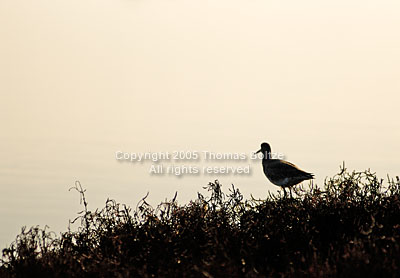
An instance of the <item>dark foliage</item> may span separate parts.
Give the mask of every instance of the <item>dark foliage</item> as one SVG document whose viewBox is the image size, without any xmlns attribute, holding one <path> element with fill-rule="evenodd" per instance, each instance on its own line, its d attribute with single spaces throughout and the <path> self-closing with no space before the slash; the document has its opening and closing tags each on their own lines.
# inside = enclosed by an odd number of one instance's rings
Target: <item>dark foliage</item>
<svg viewBox="0 0 400 278">
<path fill-rule="evenodd" d="M 343 167 L 338 175 L 326 181 L 323 190 L 311 184 L 307 189 L 297 188 L 295 198 L 286 199 L 272 194 L 265 200 L 244 200 L 238 189 L 233 186 L 228 193 L 223 193 L 219 181 L 211 182 L 206 188 L 209 192 L 207 196 L 198 193 L 197 199 L 184 206 L 177 204 L 176 197 L 153 208 L 143 198 L 134 210 L 108 199 L 105 208 L 93 212 L 88 210 L 84 192 L 78 182 L 75 188 L 81 193 L 84 209 L 76 220 L 82 222 L 78 231 L 67 231 L 59 237 L 48 231 L 35 227 L 28 230 L 23 229 L 11 246 L 3 250 L 0 271 L 0 277 L 245 277 L 398 277 L 400 262 L 400 182 L 398 177 L 385 184 L 369 171 L 348 173 Z"/>
</svg>

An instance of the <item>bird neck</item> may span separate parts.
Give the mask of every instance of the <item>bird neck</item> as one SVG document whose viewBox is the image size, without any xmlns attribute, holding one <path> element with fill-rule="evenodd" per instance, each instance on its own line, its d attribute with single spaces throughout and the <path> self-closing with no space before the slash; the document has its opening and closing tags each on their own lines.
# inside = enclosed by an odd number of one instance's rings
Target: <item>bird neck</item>
<svg viewBox="0 0 400 278">
<path fill-rule="evenodd" d="M 264 156 L 263 160 L 269 160 L 271 155 L 270 156 L 271 152 L 272 151 L 268 150 L 264 152 Z"/>
</svg>

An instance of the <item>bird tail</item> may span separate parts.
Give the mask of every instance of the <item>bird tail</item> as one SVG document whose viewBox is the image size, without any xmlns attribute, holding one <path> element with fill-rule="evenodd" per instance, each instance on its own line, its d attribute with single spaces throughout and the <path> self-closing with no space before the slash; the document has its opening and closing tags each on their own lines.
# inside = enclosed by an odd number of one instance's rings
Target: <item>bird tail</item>
<svg viewBox="0 0 400 278">
<path fill-rule="evenodd" d="M 307 180 L 308 179 L 314 179 L 314 174 L 310 173 L 306 173 Z"/>
</svg>

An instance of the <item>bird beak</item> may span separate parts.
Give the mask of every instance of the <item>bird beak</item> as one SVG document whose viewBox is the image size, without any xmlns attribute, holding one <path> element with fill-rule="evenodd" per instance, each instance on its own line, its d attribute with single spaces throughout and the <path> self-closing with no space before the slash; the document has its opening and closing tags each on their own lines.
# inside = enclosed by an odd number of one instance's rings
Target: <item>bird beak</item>
<svg viewBox="0 0 400 278">
<path fill-rule="evenodd" d="M 254 153 L 256 154 L 261 152 L 263 150 L 261 149 L 256 152 Z"/>
</svg>

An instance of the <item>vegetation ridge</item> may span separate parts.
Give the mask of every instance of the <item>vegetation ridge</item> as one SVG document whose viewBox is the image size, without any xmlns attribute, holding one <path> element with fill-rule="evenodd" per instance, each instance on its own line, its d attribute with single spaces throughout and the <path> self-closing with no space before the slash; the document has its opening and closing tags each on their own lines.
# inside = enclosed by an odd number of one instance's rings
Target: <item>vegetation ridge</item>
<svg viewBox="0 0 400 278">
<path fill-rule="evenodd" d="M 343 166 L 338 174 L 326 180 L 323 189 L 310 183 L 307 188 L 296 187 L 294 198 L 283 198 L 281 193 L 271 194 L 264 200 L 244 200 L 239 190 L 233 186 L 225 193 L 217 179 L 205 187 L 206 195 L 199 193 L 196 199 L 184 205 L 178 205 L 175 196 L 172 200 L 164 202 L 154 208 L 147 203 L 145 196 L 133 210 L 112 200 L 107 200 L 104 208 L 93 212 L 88 210 L 85 192 L 78 181 L 74 188 L 80 192 L 84 209 L 74 221 L 81 221 L 78 231 L 69 230 L 59 236 L 38 227 L 23 231 L 10 246 L 2 251 L 0 277 L 226 277 L 398 277 L 400 262 L 400 178 L 390 179 L 386 183 L 368 170 L 363 172 L 348 172 Z"/>
</svg>

